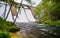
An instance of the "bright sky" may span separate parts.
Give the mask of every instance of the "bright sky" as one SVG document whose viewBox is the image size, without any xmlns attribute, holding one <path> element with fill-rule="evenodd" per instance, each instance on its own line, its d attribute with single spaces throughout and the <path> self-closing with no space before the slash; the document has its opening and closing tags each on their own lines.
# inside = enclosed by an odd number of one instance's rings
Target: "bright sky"
<svg viewBox="0 0 60 38">
<path fill-rule="evenodd" d="M 37 4 L 34 5 L 32 6 L 37 6 L 41 1 L 42 0 L 31 0 Z M 20 3 L 22 1 L 20 0 L 13 0 L 16 2 Z M 24 4 L 29 4 L 24 0 L 23 3 Z"/>
</svg>

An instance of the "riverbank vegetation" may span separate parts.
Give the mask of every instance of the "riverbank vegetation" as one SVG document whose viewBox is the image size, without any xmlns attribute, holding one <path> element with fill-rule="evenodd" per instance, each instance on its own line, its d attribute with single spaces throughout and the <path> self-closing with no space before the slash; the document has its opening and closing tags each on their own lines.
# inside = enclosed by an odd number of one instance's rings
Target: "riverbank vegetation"
<svg viewBox="0 0 60 38">
<path fill-rule="evenodd" d="M 38 21 L 36 22 L 40 23 L 49 24 L 49 25 L 60 26 L 60 1 L 58 0 L 41 0 L 40 4 L 37 6 L 35 11 L 36 13 L 35 14 L 38 18 L 37 17 Z"/>
<path fill-rule="evenodd" d="M 13 33 L 15 33 L 21 29 L 17 27 L 14 23 L 6 21 L 1 18 L 0 19 L 0 38 L 11 38 L 10 32 Z"/>
<path fill-rule="evenodd" d="M 43 23 L 41 24 L 46 24 L 54 26 L 60 26 L 60 1 L 58 0 L 41 0 L 40 4 L 38 5 L 37 6 L 35 10 L 35 16 L 37 19 L 37 23 L 41 23 L 39 24 Z M 9 13 L 9 11 L 6 17 L 5 19 L 6 12 L 7 4 L 4 6 L 6 6 L 5 9 L 3 16 L 4 19 L 0 18 L 0 38 L 17 38 L 16 32 L 21 30 L 19 29 L 21 28 L 19 28 L 13 23 L 5 20 L 8 18 Z M 16 8 L 20 8 L 20 4 L 13 2 L 15 1 L 10 0 L 6 1 L 8 0 L 0 0 L 1 1 L 3 1 L 9 4 L 10 5 L 10 9 L 8 10 L 10 11 L 12 6 Z M 27 0 L 27 2 L 31 3 L 31 0 Z M 18 15 L 18 14 L 15 15 L 17 19 Z M 12 14 L 13 19 L 14 19 L 14 15 Z M 22 8 L 24 6 L 23 4 Z M 15 19 L 14 21 L 16 21 Z M 0 7 L 1 7 L 1 6 L 0 5 Z M 15 13 L 15 12 L 14 11 L 14 13 Z"/>
<path fill-rule="evenodd" d="M 17 31 L 20 31 L 20 28 L 19 28 L 14 24 L 15 23 L 15 20 L 14 20 L 14 14 L 15 14 L 15 12 L 14 11 L 16 11 L 16 9 L 15 8 L 18 8 L 18 9 L 20 8 L 20 4 L 16 3 L 16 2 L 14 2 L 14 0 L 0 0 L 0 3 L 1 1 L 5 3 L 3 5 L 5 5 L 5 9 L 4 9 L 4 12 L 3 15 L 2 15 L 4 19 L 4 20 L 2 18 L 0 18 L 0 38 L 18 38 L 16 34 Z M 12 14 L 12 19 L 14 20 L 14 23 L 5 20 L 8 18 L 8 16 L 11 9 L 14 10 Z M 10 7 L 8 12 L 7 15 L 6 15 L 6 9 L 8 4 Z M 25 0 L 29 3 L 31 2 L 31 0 Z M 17 11 L 15 16 L 17 17 L 15 18 L 16 19 L 18 16 Z M 23 0 L 21 1 L 22 2 Z M 5 17 L 5 16 L 7 16 Z M 6 3 L 6 4 L 5 4 Z M 1 7 L 1 6 L 0 7 Z M 13 6 L 13 7 L 12 6 Z M 14 9 L 13 8 L 14 8 Z M 13 13 L 14 13 L 14 14 Z M 12 36 L 12 37 L 11 36 Z"/>
</svg>

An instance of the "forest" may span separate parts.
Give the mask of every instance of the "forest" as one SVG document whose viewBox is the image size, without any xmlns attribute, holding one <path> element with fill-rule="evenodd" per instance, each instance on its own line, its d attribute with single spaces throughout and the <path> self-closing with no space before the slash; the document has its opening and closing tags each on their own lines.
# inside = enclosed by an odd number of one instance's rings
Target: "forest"
<svg viewBox="0 0 60 38">
<path fill-rule="evenodd" d="M 38 21 L 39 23 L 43 23 L 52 25 L 56 26 L 60 26 L 60 3 L 59 5 L 60 1 L 58 0 L 42 0 L 42 1 L 36 8 L 36 14 L 34 15 L 38 16 Z"/>
<path fill-rule="evenodd" d="M 0 0 L 0 2 L 4 2 L 4 4 L 3 3 L 0 3 L 0 7 L 3 7 L 1 5 L 5 5 L 4 13 L 2 14 L 3 18 L 1 17 L 1 15 L 0 15 L 0 38 L 21 38 L 22 37 L 22 38 L 29 38 L 30 37 L 30 38 L 44 38 L 45 37 L 45 38 L 60 38 L 59 34 L 60 35 L 60 0 L 41 0 L 41 2 L 38 5 L 34 7 L 34 6 L 31 5 L 35 5 L 35 2 L 32 1 L 32 0 L 25 0 L 29 5 L 22 4 L 23 0 L 21 0 L 21 3 L 14 2 L 14 0 Z M 20 12 L 21 10 L 20 8 L 25 8 L 25 6 L 27 7 L 26 9 L 28 8 L 28 9 L 30 9 L 35 19 L 37 20 L 35 22 L 32 23 L 32 22 L 30 23 L 29 21 L 28 23 L 25 24 L 25 23 L 22 23 L 20 22 L 20 23 L 16 24 L 16 20 L 19 16 L 18 15 L 19 13 L 18 12 Z M 8 17 L 9 13 L 11 9 L 11 12 L 12 12 L 12 19 L 13 19 L 13 22 L 10 22 L 10 21 L 6 21 Z M 19 32 L 21 30 L 21 28 L 23 28 L 26 31 L 27 30 L 26 34 L 28 35 L 28 37 L 27 36 L 25 37 L 23 34 L 24 34 L 23 30 L 22 30 L 22 34 L 20 34 L 20 32 Z M 6 16 L 6 9 L 8 4 L 10 7 Z M 24 28 L 28 28 L 34 30 L 31 32 L 32 34 L 31 35 L 29 31 L 32 31 Z M 47 33 L 47 36 L 44 36 L 44 34 L 40 34 L 41 32 L 40 31 L 44 32 L 44 33 Z M 47 30 L 44 31 L 40 29 L 48 29 L 49 31 L 48 32 L 45 32 Z M 40 27 L 38 25 L 42 24 L 43 27 Z M 21 26 L 16 26 L 21 23 Z M 14 16 L 16 16 L 16 18 L 14 19 Z M 47 28 L 44 27 L 44 24 Z M 18 9 L 18 12 L 17 12 L 17 9 Z M 24 25 L 26 25 L 26 27 Z M 34 25 L 36 25 L 36 27 Z M 52 30 L 50 31 L 50 29 Z M 51 31 L 53 32 L 51 33 Z M 48 25 L 48 28 L 47 25 Z M 20 28 L 20 27 L 22 27 Z M 34 32 L 34 31 L 36 31 Z M 55 33 L 55 32 L 57 32 Z M 56 34 L 56 33 L 58 33 Z M 22 36 L 23 35 L 23 37 Z M 33 8 L 34 8 L 34 9 Z M 27 10 L 26 10 L 27 11 Z M 1 11 L 0 12 L 1 12 Z M 24 11 L 25 12 L 25 11 Z M 29 12 L 28 12 L 29 13 Z M 27 16 L 27 15 L 26 15 Z M 49 33 L 50 32 L 50 33 Z M 50 34 L 51 33 L 51 34 Z M 32 35 L 33 34 L 33 35 Z M 29 36 L 30 35 L 30 36 Z M 41 36 L 42 35 L 42 36 Z"/>
</svg>

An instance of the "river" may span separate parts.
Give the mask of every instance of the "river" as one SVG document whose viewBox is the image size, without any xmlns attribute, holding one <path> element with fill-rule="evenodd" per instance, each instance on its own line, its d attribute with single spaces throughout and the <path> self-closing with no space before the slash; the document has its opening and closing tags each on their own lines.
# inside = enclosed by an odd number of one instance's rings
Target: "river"
<svg viewBox="0 0 60 38">
<path fill-rule="evenodd" d="M 15 23 L 17 26 L 21 28 L 19 32 L 21 33 L 22 37 L 23 38 L 54 38 L 52 37 L 57 38 L 58 34 L 55 32 L 57 32 L 56 28 L 52 26 L 52 27 L 46 24 L 42 24 L 34 23 Z M 60 34 L 60 31 L 59 32 Z"/>
</svg>

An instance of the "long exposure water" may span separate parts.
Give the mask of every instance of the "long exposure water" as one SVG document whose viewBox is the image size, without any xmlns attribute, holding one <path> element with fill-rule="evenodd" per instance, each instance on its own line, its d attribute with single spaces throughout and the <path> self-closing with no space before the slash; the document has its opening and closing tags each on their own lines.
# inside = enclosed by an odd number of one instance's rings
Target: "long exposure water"
<svg viewBox="0 0 60 38">
<path fill-rule="evenodd" d="M 22 36 L 22 38 L 57 38 L 58 37 L 59 38 L 57 31 L 58 32 L 60 33 L 60 31 L 55 28 L 57 27 L 50 26 L 46 24 L 42 24 L 32 23 L 15 23 L 17 26 L 21 28 L 20 32 Z"/>
</svg>

